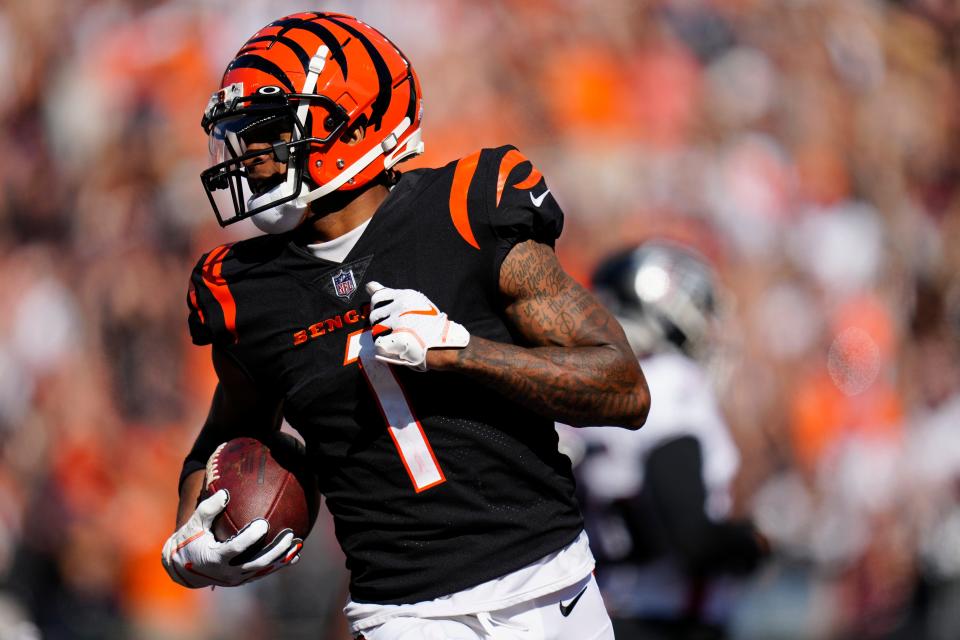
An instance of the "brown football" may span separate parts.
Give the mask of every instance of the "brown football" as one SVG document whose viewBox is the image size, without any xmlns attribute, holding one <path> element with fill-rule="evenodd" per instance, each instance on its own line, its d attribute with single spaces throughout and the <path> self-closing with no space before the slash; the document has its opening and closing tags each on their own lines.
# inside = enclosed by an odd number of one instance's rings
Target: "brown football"
<svg viewBox="0 0 960 640">
<path fill-rule="evenodd" d="M 316 519 L 320 500 L 315 476 L 309 469 L 302 445 L 288 434 L 278 432 L 265 442 L 249 437 L 236 438 L 220 445 L 208 460 L 201 499 L 225 488 L 230 497 L 225 509 L 213 522 L 212 530 L 217 540 L 226 541 L 254 519 L 263 518 L 269 523 L 268 533 L 256 545 L 233 560 L 230 564 L 237 564 L 255 556 L 258 551 L 271 542 L 278 533 L 289 527 L 297 538 L 305 539 Z"/>
</svg>

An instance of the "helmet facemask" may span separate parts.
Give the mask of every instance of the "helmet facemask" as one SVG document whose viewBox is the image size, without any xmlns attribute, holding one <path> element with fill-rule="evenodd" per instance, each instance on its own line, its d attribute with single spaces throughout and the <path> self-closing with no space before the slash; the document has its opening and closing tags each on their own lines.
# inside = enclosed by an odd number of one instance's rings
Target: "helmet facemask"
<svg viewBox="0 0 960 640">
<path fill-rule="evenodd" d="M 323 95 L 283 93 L 278 87 L 261 87 L 254 95 L 235 97 L 228 102 L 220 100 L 226 91 L 215 93 L 202 123 L 209 136 L 209 148 L 212 166 L 201 173 L 202 183 L 221 226 L 225 226 L 281 205 L 290 204 L 304 193 L 305 162 L 312 146 L 326 144 L 342 134 L 347 124 L 347 115 L 339 105 Z M 318 112 L 325 114 L 322 136 L 310 135 L 312 121 Z"/>
</svg>

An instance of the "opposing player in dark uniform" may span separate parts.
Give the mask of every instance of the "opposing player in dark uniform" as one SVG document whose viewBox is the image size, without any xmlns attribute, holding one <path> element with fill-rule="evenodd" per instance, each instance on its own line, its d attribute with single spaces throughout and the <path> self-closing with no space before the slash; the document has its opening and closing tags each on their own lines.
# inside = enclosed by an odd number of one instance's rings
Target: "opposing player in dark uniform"
<svg viewBox="0 0 960 640">
<path fill-rule="evenodd" d="M 240 584 L 295 562 L 302 542 L 284 531 L 254 559 L 233 567 L 229 561 L 265 535 L 265 523 L 256 520 L 229 542 L 216 542 L 208 525 L 230 498 L 222 491 L 197 504 L 205 461 L 218 444 L 232 437 L 270 433 L 283 417 L 302 435 L 352 573 L 347 614 L 353 632 L 369 638 L 611 638 L 610 624 L 591 573 L 594 564 L 577 505 L 569 460 L 558 452 L 553 420 L 640 427 L 650 404 L 645 381 L 619 325 L 590 295 L 563 272 L 551 248 L 562 227 L 562 214 L 539 171 L 512 146 L 480 151 L 440 168 L 397 173 L 394 164 L 420 152 L 421 97 L 417 78 L 404 55 L 380 33 L 351 16 L 307 12 L 278 20 L 255 34 L 231 62 L 203 117 L 215 164 L 201 176 L 221 224 L 250 217 L 267 235 L 216 248 L 202 257 L 191 275 L 189 326 L 195 344 L 211 344 L 219 382 L 209 417 L 185 462 L 181 477 L 178 528 L 164 547 L 164 564 L 173 579 L 189 587 Z"/>
</svg>

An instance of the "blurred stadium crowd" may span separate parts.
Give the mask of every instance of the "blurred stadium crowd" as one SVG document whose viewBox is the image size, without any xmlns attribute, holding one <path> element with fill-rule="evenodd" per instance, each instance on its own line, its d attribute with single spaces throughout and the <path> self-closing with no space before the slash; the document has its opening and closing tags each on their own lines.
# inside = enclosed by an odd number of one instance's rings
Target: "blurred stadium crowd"
<svg viewBox="0 0 960 640">
<path fill-rule="evenodd" d="M 583 281 L 607 252 L 654 235 L 682 240 L 711 257 L 724 285 L 725 328 L 711 365 L 743 459 L 737 509 L 753 516 L 777 549 L 773 558 L 745 584 L 730 631 L 737 638 L 955 638 L 960 631 L 960 152 L 958 137 L 960 10 L 949 0 L 880 1 L 788 0 L 426 0 L 302 3 L 213 0 L 16 0 L 0 5 L 0 245 L 0 454 L 0 638 L 344 638 L 338 611 L 345 593 L 342 560 L 324 520 L 319 523 L 297 568 L 241 589 L 187 592 L 167 580 L 158 557 L 174 520 L 177 469 L 207 407 L 214 380 L 206 351 L 189 345 L 185 299 L 188 272 L 200 252 L 252 228 L 218 229 L 197 177 L 207 161 L 199 115 L 226 62 L 245 38 L 273 18 L 305 8 L 348 11 L 385 30 L 413 61 L 424 87 L 426 155 L 415 164 L 438 165 L 482 147 L 514 143 L 540 166 L 569 218 L 558 251 L 565 266 Z"/>
</svg>

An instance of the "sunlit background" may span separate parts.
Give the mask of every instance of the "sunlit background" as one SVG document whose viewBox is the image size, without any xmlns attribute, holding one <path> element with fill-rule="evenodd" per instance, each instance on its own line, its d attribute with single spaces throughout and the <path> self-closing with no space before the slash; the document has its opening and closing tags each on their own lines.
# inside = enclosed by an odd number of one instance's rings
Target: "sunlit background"
<svg viewBox="0 0 960 640">
<path fill-rule="evenodd" d="M 301 3 L 224 0 L 7 0 L 0 8 L 0 378 L 0 638 L 344 639 L 345 572 L 327 520 L 321 518 L 297 567 L 244 588 L 188 591 L 169 582 L 160 564 L 160 548 L 173 526 L 179 465 L 206 413 L 214 381 L 207 350 L 189 345 L 185 298 L 189 271 L 202 251 L 252 231 L 218 228 L 197 177 L 207 161 L 200 115 L 227 62 L 247 37 L 274 18 L 305 9 L 346 11 L 385 31 L 412 60 L 424 86 L 426 154 L 414 164 L 438 166 L 484 146 L 514 143 L 539 166 L 568 217 L 558 251 L 567 270 L 583 281 L 605 253 L 646 237 L 666 235 L 690 244 L 714 260 L 725 288 L 725 326 L 711 366 L 743 458 L 737 511 L 752 515 L 777 548 L 774 557 L 744 584 L 730 630 L 734 638 L 960 638 L 960 148 L 957 135 L 960 10 L 952 0 L 855 1 L 851 0 L 424 0 Z"/>
</svg>

